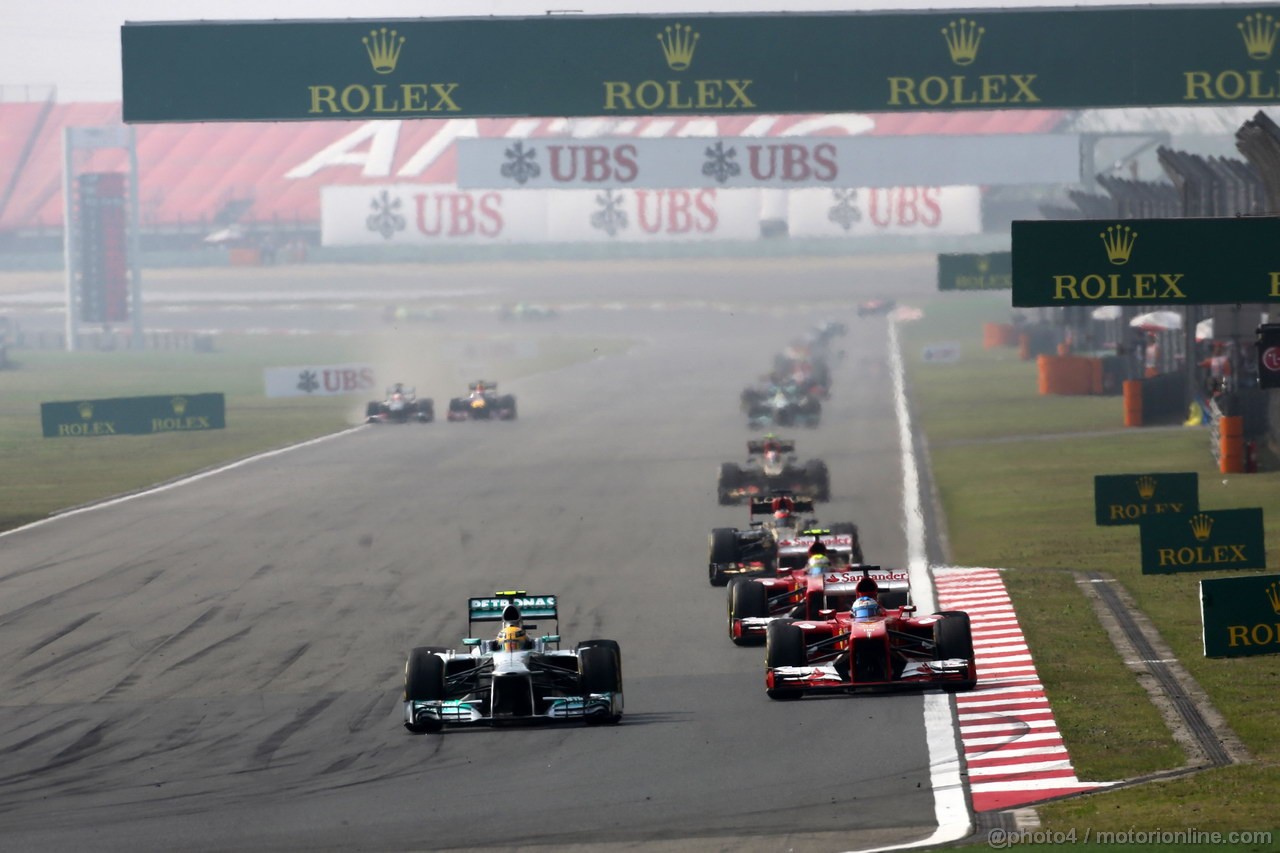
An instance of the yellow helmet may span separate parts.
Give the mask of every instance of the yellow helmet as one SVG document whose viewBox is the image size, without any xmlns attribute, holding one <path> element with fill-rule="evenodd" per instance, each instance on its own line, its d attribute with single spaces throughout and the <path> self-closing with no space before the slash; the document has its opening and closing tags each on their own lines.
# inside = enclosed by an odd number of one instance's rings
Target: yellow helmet
<svg viewBox="0 0 1280 853">
<path fill-rule="evenodd" d="M 514 651 L 519 651 L 525 648 L 527 641 L 527 636 L 525 630 L 520 625 L 508 625 L 503 628 L 499 639 L 502 645 L 502 649 L 509 652 Z"/>
</svg>

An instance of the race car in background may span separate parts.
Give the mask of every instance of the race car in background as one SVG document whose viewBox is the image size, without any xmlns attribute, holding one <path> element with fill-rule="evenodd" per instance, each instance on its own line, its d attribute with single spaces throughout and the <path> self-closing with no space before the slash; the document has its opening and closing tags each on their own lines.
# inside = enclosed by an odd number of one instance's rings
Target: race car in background
<svg viewBox="0 0 1280 853">
<path fill-rule="evenodd" d="M 977 677 L 969 615 L 961 611 L 946 611 L 918 618 L 910 601 L 892 608 L 885 604 L 880 612 L 852 609 L 855 599 L 878 586 L 872 575 L 872 567 L 863 567 L 852 582 L 843 577 L 823 583 L 815 615 L 775 619 L 768 623 L 766 645 L 766 692 L 774 700 L 793 700 L 809 694 L 851 693 L 864 689 L 922 688 L 939 687 L 950 692 L 975 688 Z"/>
<path fill-rule="evenodd" d="M 760 440 L 748 440 L 747 445 L 748 460 L 745 467 L 728 461 L 720 466 L 717 486 L 718 502 L 722 505 L 731 505 L 781 489 L 818 501 L 829 501 L 829 474 L 825 462 L 819 459 L 812 459 L 801 465 L 795 455 L 795 441 L 768 435 Z"/>
<path fill-rule="evenodd" d="M 859 303 L 856 314 L 860 317 L 887 315 L 896 307 L 896 301 L 892 299 L 870 299 Z"/>
<path fill-rule="evenodd" d="M 468 385 L 468 395 L 464 397 L 455 397 L 450 400 L 447 416 L 448 421 L 483 420 L 515 420 L 517 416 L 516 398 L 512 395 L 501 395 L 497 393 L 497 383 L 479 380 Z"/>
<path fill-rule="evenodd" d="M 471 598 L 468 602 L 468 637 L 463 640 L 465 653 L 447 647 L 425 646 L 413 649 L 406 662 L 403 716 L 405 728 L 416 734 L 440 732 L 446 725 L 455 726 L 581 721 L 587 724 L 617 724 L 623 716 L 623 694 L 620 649 L 616 641 L 600 639 L 581 642 L 572 650 L 561 650 L 558 626 L 558 601 L 555 595 L 529 595 L 522 591 L 502 591 L 489 598 Z M 502 623 L 496 640 L 473 636 L 475 624 Z M 537 626 L 525 619 L 548 619 L 556 624 L 551 632 L 536 636 Z"/>
<path fill-rule="evenodd" d="M 386 398 L 382 401 L 371 401 L 366 406 L 366 423 L 406 423 L 412 420 L 422 423 L 432 422 L 434 418 L 434 407 L 431 398 L 417 399 L 415 389 L 406 387 L 399 382 L 386 390 Z"/>
<path fill-rule="evenodd" d="M 866 568 L 879 586 L 881 602 L 886 607 L 898 607 L 909 603 L 908 575 L 905 570 L 863 566 L 846 562 L 847 552 L 825 551 L 830 564 L 819 574 L 811 574 L 803 562 L 795 568 L 780 568 L 774 577 L 740 577 L 733 579 L 728 590 L 728 626 L 730 638 L 736 645 L 753 645 L 764 641 L 769 624 L 779 618 L 818 619 L 826 605 L 825 597 L 842 584 L 854 584 Z"/>
<path fill-rule="evenodd" d="M 856 526 L 851 523 L 833 525 L 831 529 L 819 528 L 815 518 L 802 519 L 801 515 L 813 513 L 815 503 L 810 499 L 791 496 L 789 492 L 776 492 L 770 497 L 750 498 L 749 503 L 750 525 L 748 529 L 714 528 L 709 536 L 708 579 L 712 586 L 725 586 L 734 575 L 768 573 L 804 564 L 815 536 L 821 539 L 825 547 L 844 554 L 846 562 L 862 562 L 862 554 Z"/>
<path fill-rule="evenodd" d="M 783 384 L 769 383 L 763 386 L 752 386 L 745 389 L 740 396 L 741 407 L 747 416 L 748 426 L 753 428 L 790 427 L 801 426 L 813 428 L 819 426 L 821 415 L 821 400 L 809 390 L 791 383 Z"/>
</svg>

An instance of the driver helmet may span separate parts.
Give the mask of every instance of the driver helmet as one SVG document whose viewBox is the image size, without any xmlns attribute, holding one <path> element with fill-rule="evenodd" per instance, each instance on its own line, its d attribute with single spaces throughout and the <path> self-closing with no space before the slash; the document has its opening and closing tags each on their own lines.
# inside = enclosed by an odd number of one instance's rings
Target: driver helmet
<svg viewBox="0 0 1280 853">
<path fill-rule="evenodd" d="M 824 553 L 819 553 L 809 557 L 806 568 L 807 573 L 811 575 L 819 575 L 824 574 L 831 569 L 831 562 L 828 556 Z"/>
<path fill-rule="evenodd" d="M 509 652 L 519 651 L 526 647 L 527 640 L 527 636 L 523 627 L 518 624 L 510 624 L 503 627 L 499 637 L 502 650 Z"/>
<path fill-rule="evenodd" d="M 773 498 L 772 504 L 772 508 L 774 512 L 774 518 L 780 522 L 787 522 L 793 517 L 794 503 L 790 498 L 785 497 Z"/>
<path fill-rule="evenodd" d="M 872 619 L 882 615 L 883 611 L 875 598 L 860 595 L 854 602 L 852 608 L 852 614 L 855 620 L 863 620 Z"/>
</svg>

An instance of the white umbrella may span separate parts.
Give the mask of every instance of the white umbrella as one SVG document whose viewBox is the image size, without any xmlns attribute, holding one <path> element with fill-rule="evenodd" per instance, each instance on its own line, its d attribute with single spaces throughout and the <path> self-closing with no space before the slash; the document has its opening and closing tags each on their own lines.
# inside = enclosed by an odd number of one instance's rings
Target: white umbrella
<svg viewBox="0 0 1280 853">
<path fill-rule="evenodd" d="M 1092 319 L 1110 321 L 1118 320 L 1121 316 L 1122 312 L 1121 306 L 1115 305 L 1105 305 L 1094 309 L 1091 313 Z"/>
<path fill-rule="evenodd" d="M 1212 340 L 1214 337 L 1214 319 L 1211 317 L 1200 321 L 1196 324 L 1195 333 L 1196 342 Z"/>
<path fill-rule="evenodd" d="M 1182 315 L 1178 312 L 1166 310 L 1158 310 L 1136 316 L 1129 322 L 1131 327 L 1150 332 L 1154 332 L 1178 330 L 1182 328 Z"/>
</svg>

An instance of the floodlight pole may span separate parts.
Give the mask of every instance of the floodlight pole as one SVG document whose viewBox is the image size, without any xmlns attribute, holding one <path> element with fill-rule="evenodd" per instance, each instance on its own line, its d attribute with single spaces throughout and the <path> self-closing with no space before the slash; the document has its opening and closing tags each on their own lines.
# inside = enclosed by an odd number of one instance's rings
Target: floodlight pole
<svg viewBox="0 0 1280 853">
<path fill-rule="evenodd" d="M 65 350 L 72 353 L 78 349 L 79 307 L 76 297 L 76 252 L 77 238 L 76 229 L 78 217 L 74 215 L 74 200 L 72 195 L 73 179 L 73 156 L 74 146 L 71 127 L 64 127 L 62 135 L 63 151 L 63 173 L 62 177 L 64 204 L 64 259 L 66 310 L 65 317 Z"/>
</svg>

